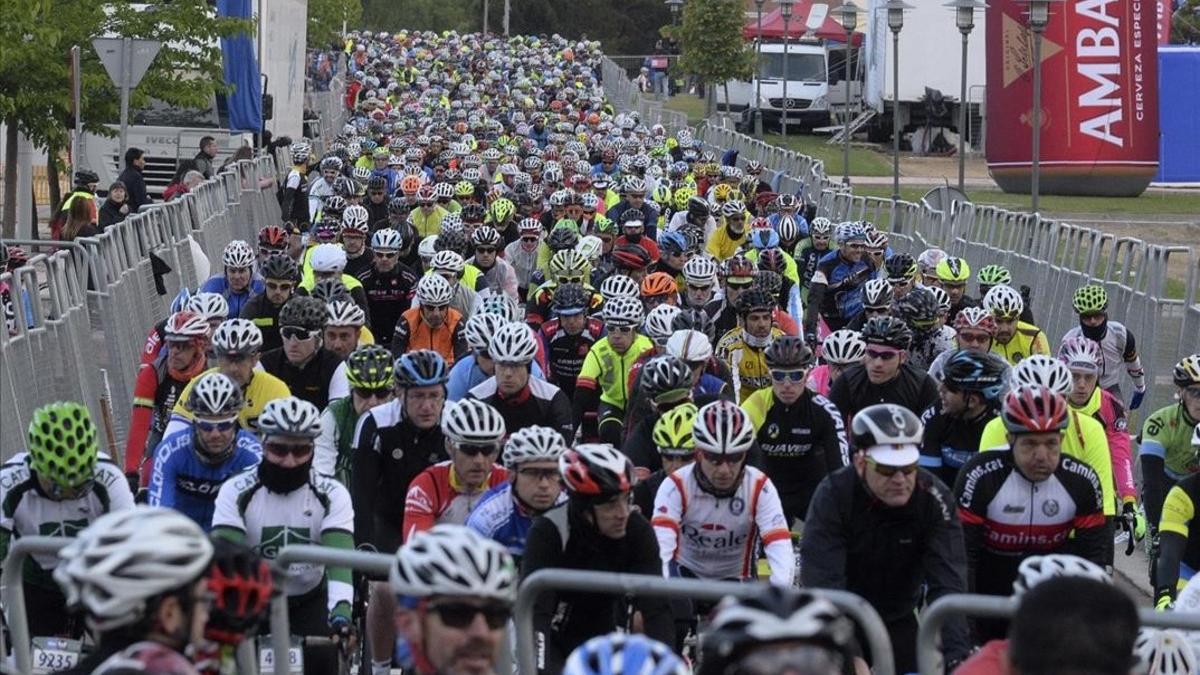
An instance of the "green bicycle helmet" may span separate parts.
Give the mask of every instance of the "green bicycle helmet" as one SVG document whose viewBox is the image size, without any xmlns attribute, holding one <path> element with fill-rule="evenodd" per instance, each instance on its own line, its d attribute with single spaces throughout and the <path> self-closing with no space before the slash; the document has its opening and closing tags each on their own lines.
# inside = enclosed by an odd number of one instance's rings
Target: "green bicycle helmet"
<svg viewBox="0 0 1200 675">
<path fill-rule="evenodd" d="M 1097 314 L 1105 311 L 1108 304 L 1108 294 L 1102 286 L 1094 284 L 1090 284 L 1081 287 L 1074 294 L 1072 303 L 1076 312 L 1080 314 Z"/>
<path fill-rule="evenodd" d="M 692 431 L 698 410 L 694 403 L 688 402 L 677 406 L 664 413 L 653 426 L 652 439 L 661 454 L 672 456 L 690 456 L 694 451 L 695 446 Z"/>
<path fill-rule="evenodd" d="M 593 221 L 594 228 L 597 234 L 616 234 L 616 224 L 608 217 L 597 213 Z"/>
<path fill-rule="evenodd" d="M 977 277 L 978 283 L 985 286 L 1006 285 L 1011 285 L 1012 281 L 1012 277 L 1010 272 L 1006 267 L 996 264 L 989 264 L 978 270 Z"/>
<path fill-rule="evenodd" d="M 98 433 L 87 408 L 83 404 L 72 401 L 60 401 L 45 405 L 34 411 L 28 430 L 28 444 L 31 468 L 38 475 L 63 488 L 72 488 L 80 486 L 93 477 L 98 453 Z"/>
<path fill-rule="evenodd" d="M 374 390 L 391 389 L 395 384 L 394 371 L 394 359 L 392 354 L 389 350 L 378 345 L 369 345 L 358 348 L 347 357 L 347 378 L 350 386 L 357 389 Z"/>
</svg>

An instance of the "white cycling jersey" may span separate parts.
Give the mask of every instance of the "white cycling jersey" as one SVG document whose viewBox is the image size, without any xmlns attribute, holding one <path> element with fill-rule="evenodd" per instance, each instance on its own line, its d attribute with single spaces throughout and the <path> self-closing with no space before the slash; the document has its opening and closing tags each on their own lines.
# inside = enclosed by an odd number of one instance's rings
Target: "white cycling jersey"
<svg viewBox="0 0 1200 675">
<path fill-rule="evenodd" d="M 755 570 L 758 540 L 762 540 L 771 571 L 770 583 L 787 587 L 793 584 L 795 559 L 790 539 L 790 534 L 777 489 L 762 471 L 746 465 L 740 484 L 731 497 L 718 497 L 702 489 L 696 479 L 697 464 L 691 464 L 670 474 L 660 487 L 655 500 L 652 522 L 659 543 L 665 576 L 671 576 L 674 563 L 705 579 L 749 579 Z"/>
<path fill-rule="evenodd" d="M 339 481 L 312 471 L 308 483 L 292 492 L 282 494 L 269 491 L 262 485 L 256 468 L 251 468 L 227 480 L 219 491 L 212 523 L 214 531 L 227 528 L 244 534 L 244 543 L 256 549 L 264 558 L 273 559 L 281 548 L 294 544 L 330 545 L 335 542 L 352 549 L 354 514 L 348 491 Z M 326 575 L 324 566 L 306 563 L 292 563 L 288 569 L 285 590 L 288 596 L 302 595 L 317 587 Z M 338 602 L 351 603 L 353 592 L 351 581 L 331 574 L 328 580 L 328 605 L 331 612 Z"/>
<path fill-rule="evenodd" d="M 1130 333 L 1124 325 L 1116 321 L 1107 320 L 1105 335 L 1099 342 L 1104 361 L 1099 379 L 1100 388 L 1112 391 L 1119 391 L 1120 379 L 1122 365 L 1137 389 L 1145 386 L 1144 370 L 1136 350 L 1130 344 Z M 1075 326 L 1064 334 L 1062 341 L 1077 337 L 1084 337 L 1081 327 Z M 1131 355 L 1131 360 L 1126 361 L 1127 355 Z"/>
</svg>

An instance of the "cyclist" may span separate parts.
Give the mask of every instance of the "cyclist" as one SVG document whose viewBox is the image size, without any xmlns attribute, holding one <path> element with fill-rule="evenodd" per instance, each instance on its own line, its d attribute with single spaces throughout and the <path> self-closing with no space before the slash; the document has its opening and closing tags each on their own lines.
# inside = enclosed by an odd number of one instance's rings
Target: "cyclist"
<svg viewBox="0 0 1200 675">
<path fill-rule="evenodd" d="M 176 509 L 194 520 L 207 532 L 211 527 L 214 500 L 221 486 L 228 478 L 258 463 L 262 453 L 260 442 L 251 432 L 238 428 L 238 415 L 245 404 L 240 388 L 228 377 L 218 372 L 211 372 L 198 377 L 184 404 L 193 417 L 191 428 L 185 428 L 165 438 L 155 451 L 147 498 L 148 504 Z"/>
<path fill-rule="evenodd" d="M 253 321 L 263 334 L 263 350 L 267 351 L 281 347 L 283 343 L 280 334 L 278 319 L 280 311 L 292 296 L 299 280 L 299 268 L 292 258 L 283 254 L 275 254 L 265 259 L 261 267 L 261 274 L 264 279 L 264 292 L 253 295 L 243 306 L 239 316 Z"/>
<path fill-rule="evenodd" d="M 1098 343 L 1103 358 L 1100 374 L 1100 386 L 1118 398 L 1121 396 L 1119 373 L 1122 365 L 1135 387 L 1129 408 L 1134 411 L 1140 407 L 1146 391 L 1146 380 L 1133 333 L 1123 324 L 1108 318 L 1108 294 L 1101 285 L 1091 284 L 1080 288 L 1074 293 L 1072 305 L 1079 317 L 1079 326 L 1071 329 L 1064 335 L 1063 341 L 1080 336 Z"/>
<path fill-rule="evenodd" d="M 932 474 L 918 467 L 923 430 L 919 418 L 909 410 L 896 404 L 878 404 L 865 407 L 853 416 L 850 431 L 854 452 L 852 465 L 833 472 L 820 483 L 810 505 L 801 543 L 801 582 L 804 587 L 842 589 L 861 595 L 879 613 L 891 638 L 897 672 L 916 672 L 917 603 L 923 601 L 931 603 L 946 594 L 965 592 L 966 563 L 961 527 L 954 511 L 952 493 Z M 965 657 L 970 647 L 966 621 L 957 617 L 944 623 L 941 634 L 946 661 L 953 664 Z"/>
<path fill-rule="evenodd" d="M 273 559 L 281 548 L 294 544 L 312 544 L 351 551 L 354 547 L 354 514 L 348 490 L 333 478 L 312 471 L 315 438 L 320 434 L 320 411 L 309 402 L 291 396 L 268 402 L 258 422 L 263 442 L 263 460 L 257 466 L 227 480 L 218 493 L 213 521 L 213 536 L 253 546 L 264 558 Z M 331 635 L 338 639 L 348 638 L 352 632 L 350 613 L 353 592 L 349 568 L 295 563 L 289 565 L 283 592 L 287 595 L 289 625 L 294 634 L 305 636 Z"/>
<path fill-rule="evenodd" d="M 735 404 L 727 401 L 716 401 L 698 409 L 693 430 L 697 461 L 668 475 L 656 494 L 652 523 L 658 540 L 663 576 L 745 581 L 754 575 L 753 563 L 760 541 L 770 565 L 770 583 L 781 586 L 791 586 L 795 569 L 788 522 L 784 515 L 777 488 L 764 472 L 745 464 L 754 441 L 754 428 L 747 413 Z"/>
<path fill-rule="evenodd" d="M 568 658 L 563 671 L 563 675 L 634 675 L 638 673 L 654 673 L 658 675 L 688 675 L 692 672 L 683 659 L 677 655 L 666 644 L 638 635 L 615 632 L 610 634 L 592 638 L 574 650 Z"/>
<path fill-rule="evenodd" d="M 515 300 L 518 299 L 518 279 L 516 271 L 511 264 L 498 255 L 504 243 L 500 233 L 490 226 L 483 225 L 476 228 L 472 234 L 473 254 L 468 263 L 475 267 L 505 294 Z"/>
<path fill-rule="evenodd" d="M 517 593 L 517 570 L 512 558 L 500 544 L 484 538 L 463 526 L 439 525 L 430 530 L 416 534 L 397 554 L 389 574 L 394 599 L 400 608 L 389 618 L 397 627 L 410 655 L 414 672 L 418 675 L 437 675 L 443 673 L 465 673 L 491 675 L 494 656 L 505 643 L 505 631 Z M 372 675 L 390 672 L 390 658 L 372 663 Z"/>
<path fill-rule="evenodd" d="M 990 353 L 996 331 L 995 319 L 989 311 L 981 307 L 966 307 L 955 316 L 953 327 L 955 344 L 958 349 L 984 354 Z M 940 383 L 945 363 L 958 350 L 950 349 L 939 353 L 928 368 L 928 374 Z M 1005 370 L 1009 368 L 1005 361 Z"/>
<path fill-rule="evenodd" d="M 293 164 L 286 177 L 280 191 L 281 212 L 285 221 L 290 221 L 302 229 L 306 229 L 312 218 L 308 196 L 309 182 L 308 178 L 309 170 L 308 164 L 312 158 L 311 145 L 303 140 L 292 143 L 289 150 Z"/>
<path fill-rule="evenodd" d="M 671 354 L 651 358 L 640 371 L 636 400 L 633 408 L 626 416 L 626 426 L 629 430 L 621 450 L 637 467 L 652 471 L 660 468 L 659 459 L 653 440 L 653 431 L 657 418 L 678 406 L 693 402 L 693 372 L 688 363 Z"/>
<path fill-rule="evenodd" d="M 251 321 L 244 319 L 230 319 L 219 325 L 212 338 L 212 348 L 215 353 L 217 366 L 204 372 L 221 372 L 241 387 L 246 404 L 239 414 L 239 422 L 242 429 L 254 432 L 257 418 L 269 401 L 290 395 L 289 389 L 283 381 L 267 372 L 257 369 L 262 342 L 261 331 Z M 192 415 L 182 403 L 188 400 L 197 379 L 192 379 L 180 394 L 174 408 L 164 436 L 168 436 L 191 423 Z"/>
<path fill-rule="evenodd" d="M 903 406 L 917 415 L 921 414 L 937 400 L 937 387 L 933 380 L 923 371 L 908 362 L 908 349 L 911 342 L 911 331 L 900 319 L 892 316 L 871 318 L 864 326 L 861 336 L 865 346 L 863 363 L 846 366 L 840 377 L 832 382 L 828 397 L 838 409 L 848 416 L 871 405 L 882 403 L 893 403 Z"/>
<path fill-rule="evenodd" d="M 255 634 L 259 625 L 266 618 L 271 599 L 276 589 L 270 565 L 249 547 L 224 540 L 215 540 L 213 544 L 213 557 L 206 576 L 206 589 L 211 597 L 208 619 L 204 629 L 208 665 L 213 666 L 204 672 L 224 673 L 235 672 L 235 651 L 242 642 Z M 198 649 L 194 662 L 204 663 L 205 653 Z"/>
<path fill-rule="evenodd" d="M 1147 418 L 1143 426 L 1139 453 L 1142 475 L 1142 501 L 1148 521 L 1153 525 L 1159 523 L 1164 499 L 1171 485 L 1177 481 L 1200 470 L 1200 457 L 1191 445 L 1192 430 L 1200 420 L 1200 355 L 1193 354 L 1181 359 L 1173 368 L 1173 381 L 1177 389 L 1178 402 L 1159 409 Z"/>
<path fill-rule="evenodd" d="M 684 286 L 680 304 L 682 308 L 690 308 L 703 309 L 715 299 L 718 268 L 717 263 L 711 258 L 705 255 L 695 255 L 684 264 L 682 272 Z"/>
<path fill-rule="evenodd" d="M 1019 293 L 1007 285 L 998 285 L 989 290 L 983 301 L 983 307 L 992 313 L 996 323 L 996 334 L 992 344 L 992 351 L 1003 357 L 1009 364 L 1014 366 L 1024 358 L 1035 354 L 1049 355 L 1049 346 L 1045 334 L 1035 326 L 1019 319 L 1024 307 L 1024 301 Z"/>
<path fill-rule="evenodd" d="M 770 387 L 771 382 L 765 358 L 765 348 L 785 333 L 773 324 L 772 313 L 775 308 L 775 302 L 765 291 L 752 289 L 741 294 L 736 301 L 741 325 L 726 333 L 716 345 L 716 356 L 729 366 L 736 384 L 738 400 L 744 401 L 757 391 Z"/>
<path fill-rule="evenodd" d="M 829 334 L 821 345 L 821 357 L 822 363 L 811 370 L 807 383 L 807 387 L 821 396 L 828 396 L 831 384 L 839 378 L 846 368 L 862 362 L 865 355 L 866 345 L 863 341 L 859 332 L 847 329 L 840 329 Z"/>
<path fill-rule="evenodd" d="M 871 317 L 890 314 L 894 303 L 900 302 L 894 297 L 892 286 L 888 280 L 880 278 L 871 278 L 865 283 L 863 289 L 863 312 L 847 325 L 847 329 L 855 331 L 861 330 L 863 324 Z"/>
<path fill-rule="evenodd" d="M 369 220 L 370 215 L 366 207 L 356 204 L 347 207 L 342 216 L 342 226 L 340 232 L 341 241 L 347 260 L 344 270 L 345 274 L 357 278 L 370 267 L 372 256 L 367 243 L 367 238 L 370 233 Z"/>
<path fill-rule="evenodd" d="M 952 256 L 948 256 L 938 262 L 935 271 L 941 288 L 946 292 L 950 300 L 949 316 L 957 316 L 960 311 L 965 308 L 978 306 L 978 301 L 966 295 L 967 285 L 971 275 L 970 267 L 964 259 Z"/>
<path fill-rule="evenodd" d="M 494 364 L 495 374 L 467 392 L 470 398 L 478 399 L 494 407 L 502 416 L 509 430 L 513 432 L 525 427 L 539 424 L 557 429 L 565 440 L 574 438 L 575 429 L 572 418 L 571 403 L 561 389 L 543 380 L 532 378 L 532 365 L 537 353 L 537 341 L 528 325 L 522 322 L 509 322 L 498 329 L 489 342 L 488 353 Z"/>
<path fill-rule="evenodd" d="M 974 455 L 961 469 L 955 488 L 969 565 L 968 587 L 974 592 L 995 595 L 1010 595 L 1020 562 L 1029 556 L 1050 553 L 1072 553 L 1103 567 L 1111 541 L 1105 522 L 1100 479 L 1091 467 L 1062 453 L 1062 439 L 1068 425 L 1068 409 L 1064 397 L 1050 389 L 1036 386 L 1021 386 L 1006 394 L 1000 416 L 1007 434 L 1008 450 Z"/>
<path fill-rule="evenodd" d="M 120 673 L 145 672 L 193 675 L 199 673 L 185 655 L 192 644 L 198 646 L 202 641 L 210 603 L 205 575 L 213 555 L 213 546 L 202 530 L 192 521 L 172 510 L 152 507 L 136 507 L 108 513 L 83 530 L 58 555 L 60 562 L 53 576 L 67 597 L 68 606 L 80 608 L 93 635 L 98 636 L 98 648 L 67 673 Z"/>
<path fill-rule="evenodd" d="M 542 426 L 530 426 L 512 433 L 504 443 L 503 460 L 509 480 L 492 488 L 479 499 L 466 520 L 466 526 L 476 532 L 503 545 L 518 562 L 524 554 L 526 539 L 534 518 L 567 499 L 562 490 L 558 461 L 568 447 L 557 430 Z"/>
<path fill-rule="evenodd" d="M 530 299 L 527 304 L 526 321 L 535 329 L 552 316 L 551 311 L 554 296 L 560 285 L 581 285 L 589 295 L 590 307 L 594 308 L 599 301 L 591 287 L 585 284 L 589 275 L 589 265 L 586 258 L 573 248 L 569 248 L 555 253 L 549 260 L 548 269 L 551 280 L 540 285 L 530 293 Z"/>
<path fill-rule="evenodd" d="M 547 364 L 550 382 L 562 389 L 569 399 L 573 399 L 579 374 L 587 354 L 604 335 L 604 325 L 601 320 L 588 315 L 594 294 L 579 284 L 561 284 L 556 290 L 552 302 L 555 318 L 543 322 L 538 330 L 539 352 Z M 488 334 L 495 334 L 493 329 Z"/>
<path fill-rule="evenodd" d="M 884 276 L 890 285 L 894 299 L 898 300 L 908 293 L 918 285 L 919 269 L 915 260 L 908 253 L 898 253 L 887 259 L 884 265 Z"/>
<path fill-rule="evenodd" d="M 321 341 L 323 348 L 334 354 L 341 362 L 361 344 L 368 344 L 364 334 L 373 342 L 374 336 L 365 328 L 366 316 L 362 308 L 347 298 L 331 300 L 326 303 L 327 316 L 325 325 L 321 335 Z"/>
<path fill-rule="evenodd" d="M 253 294 L 264 293 L 264 280 L 254 272 L 255 251 L 246 241 L 234 240 L 225 245 L 222 256 L 224 272 L 208 279 L 200 288 L 200 292 L 216 293 L 225 298 L 229 306 L 229 316 L 239 317 L 243 307 Z"/>
<path fill-rule="evenodd" d="M 188 382 L 207 368 L 206 357 L 209 341 L 209 325 L 203 318 L 191 312 L 182 311 L 171 314 L 165 326 L 166 357 L 140 366 L 135 384 L 133 406 L 125 452 L 125 472 L 132 490 L 149 480 L 149 471 L 142 472 L 144 463 L 151 458 L 166 429 L 171 411 Z"/>
<path fill-rule="evenodd" d="M 744 205 L 739 201 L 732 200 L 719 207 L 721 217 L 721 224 L 706 236 L 705 252 L 717 261 L 726 261 L 735 255 L 748 241 L 749 232 L 745 225 L 746 213 Z"/>
<path fill-rule="evenodd" d="M 463 399 L 471 389 L 495 375 L 495 364 L 488 351 L 490 340 L 497 330 L 510 321 L 496 312 L 478 311 L 468 319 L 464 328 L 464 338 L 471 351 L 457 361 L 450 371 L 447 386 L 447 398 L 450 402 Z M 531 376 L 540 380 L 546 380 L 543 371 L 536 358 L 531 365 Z"/>
<path fill-rule="evenodd" d="M 394 359 L 389 351 L 377 345 L 368 345 L 355 350 L 346 360 L 346 375 L 351 392 L 349 396 L 332 400 L 322 413 L 320 434 L 315 443 L 314 469 L 320 474 L 333 476 L 346 487 L 352 486 L 354 433 L 359 421 L 370 409 L 391 402 L 395 392 Z"/>
<path fill-rule="evenodd" d="M 496 464 L 506 432 L 505 420 L 495 408 L 478 400 L 467 399 L 447 404 L 442 413 L 441 426 L 449 459 L 430 466 L 415 477 L 408 487 L 403 518 L 405 542 L 416 532 L 425 531 L 440 523 L 465 524 L 467 517 L 484 493 L 507 480 L 507 469 Z"/>
<path fill-rule="evenodd" d="M 1154 581 L 1156 606 L 1160 609 L 1168 608 L 1174 603 L 1177 594 L 1200 569 L 1200 542 L 1193 524 L 1195 517 L 1197 501 L 1200 497 L 1200 474 L 1192 474 L 1181 479 L 1171 487 L 1163 503 L 1161 519 L 1157 528 L 1159 540 Z M 1193 449 L 1200 450 L 1200 425 L 1193 430 L 1191 441 Z"/>
<path fill-rule="evenodd" d="M 908 349 L 908 361 L 917 368 L 927 370 L 939 354 L 953 349 L 954 330 L 941 324 L 938 302 L 932 289 L 924 287 L 917 287 L 895 302 L 896 314 L 902 318 L 912 330 L 912 343 Z"/>
<path fill-rule="evenodd" d="M 938 385 L 939 405 L 925 412 L 925 430 L 920 465 L 939 477 L 946 485 L 953 485 L 961 468 L 971 456 L 979 452 L 981 438 L 988 423 L 996 417 L 1007 383 L 1007 364 L 994 354 L 955 350 L 946 361 L 942 380 Z"/>
<path fill-rule="evenodd" d="M 695 458 L 695 447 L 693 433 L 694 422 L 697 414 L 697 406 L 689 401 L 676 406 L 662 414 L 654 423 L 652 440 L 658 453 L 661 467 L 638 482 L 634 489 L 635 503 L 643 514 L 654 514 L 654 501 L 660 487 L 669 474 L 691 463 Z"/>
<path fill-rule="evenodd" d="M 594 343 L 584 359 L 577 382 L 573 413 L 575 428 L 583 428 L 586 414 L 596 413 L 598 436 L 613 445 L 619 444 L 624 434 L 623 416 L 630 401 L 628 386 L 629 369 L 644 352 L 653 349 L 653 344 L 648 337 L 636 332 L 643 319 L 643 305 L 638 299 L 616 296 L 606 301 L 601 314 L 608 335 Z"/>
<path fill-rule="evenodd" d="M 0 467 L 0 558 L 6 559 L 12 544 L 23 537 L 51 535 L 73 537 L 105 513 L 133 508 L 134 500 L 130 488 L 120 470 L 108 456 L 98 451 L 97 430 L 86 407 L 77 402 L 56 402 L 36 409 L 31 418 L 27 435 L 28 452 L 17 453 Z M 83 627 L 75 625 L 65 610 L 66 599 L 51 577 L 61 559 L 53 555 L 38 554 L 27 560 L 21 576 L 25 597 L 29 631 L 32 636 L 81 635 Z"/>
<path fill-rule="evenodd" d="M 582 444 L 562 454 L 559 465 L 569 500 L 535 520 L 529 531 L 520 574 L 525 578 L 544 568 L 557 568 L 661 575 L 662 565 L 654 532 L 646 517 L 632 509 L 633 467 L 627 458 L 609 444 Z M 541 594 L 535 603 L 534 626 L 537 637 L 539 673 L 560 673 L 565 656 L 591 637 L 612 632 L 616 626 L 616 610 L 620 597 L 576 592 L 549 592 Z M 667 642 L 674 641 L 674 619 L 666 600 L 650 596 L 634 597 L 632 606 L 641 614 L 643 631 L 648 637 Z"/>
<path fill-rule="evenodd" d="M 448 364 L 452 364 L 466 352 L 466 344 L 463 335 L 464 316 L 450 306 L 454 291 L 450 283 L 443 277 L 437 274 L 427 274 L 417 282 L 415 298 L 419 305 L 404 311 L 395 326 L 391 348 L 393 354 L 399 356 L 410 351 L 430 349 L 439 353 Z"/>
<path fill-rule="evenodd" d="M 352 300 L 366 311 L 370 310 L 362 283 L 358 279 L 344 272 L 347 262 L 346 251 L 340 246 L 333 243 L 321 243 L 313 248 L 307 264 L 302 267 L 302 274 L 298 289 L 303 294 L 316 294 L 315 288 L 321 281 L 340 281 Z"/>
<path fill-rule="evenodd" d="M 292 394 L 305 400 L 322 410 L 328 404 L 330 383 L 342 360 L 323 345 L 322 334 L 328 319 L 328 309 L 324 302 L 310 296 L 297 296 L 288 301 L 279 314 L 280 332 L 284 343 L 282 347 L 262 355 L 261 363 L 265 371 L 277 377 L 285 383 Z"/>
<path fill-rule="evenodd" d="M 371 265 L 359 275 L 367 301 L 369 311 L 373 319 L 372 328 L 377 343 L 384 345 L 391 344 L 395 327 L 404 311 L 410 308 L 412 294 L 418 279 L 418 274 L 408 265 L 399 259 L 400 251 L 405 248 L 402 232 L 389 228 L 381 228 L 372 235 L 371 250 L 372 256 Z"/>
<path fill-rule="evenodd" d="M 864 256 L 866 234 L 861 224 L 854 222 L 843 222 L 836 229 L 837 250 L 831 251 L 820 258 L 811 278 L 808 298 L 809 308 L 804 321 L 804 334 L 810 345 L 815 344 L 818 335 L 817 319 L 822 318 L 829 330 L 836 330 L 844 327 L 862 312 L 862 285 L 876 273 L 871 258 Z"/>
<path fill-rule="evenodd" d="M 449 282 L 453 290 L 450 307 L 458 311 L 461 316 L 465 318 L 469 316 L 476 302 L 478 294 L 464 279 L 464 272 L 467 268 L 463 256 L 454 250 L 438 250 L 429 263 L 430 273 L 441 276 Z M 481 284 L 484 280 L 475 271 L 476 277 Z M 421 304 L 418 297 L 415 304 Z"/>
<path fill-rule="evenodd" d="M 801 244 L 799 250 L 794 253 L 803 293 L 806 298 L 810 288 L 812 278 L 817 268 L 818 263 L 830 250 L 833 231 L 833 223 L 826 217 L 816 217 L 811 223 L 809 236 L 806 243 Z"/>
</svg>

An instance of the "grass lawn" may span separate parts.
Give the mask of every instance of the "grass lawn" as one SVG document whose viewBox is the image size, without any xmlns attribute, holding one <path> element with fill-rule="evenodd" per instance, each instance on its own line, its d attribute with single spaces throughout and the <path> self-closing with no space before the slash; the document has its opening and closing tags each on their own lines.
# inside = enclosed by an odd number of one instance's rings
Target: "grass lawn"
<svg viewBox="0 0 1200 675">
<path fill-rule="evenodd" d="M 1129 213 L 1133 219 L 1142 214 L 1193 216 L 1200 211 L 1200 193 L 1149 191 L 1138 197 L 1099 197 L 1043 195 L 1040 200 L 1040 210 L 1051 213 L 1100 214 Z M 1029 209 L 1030 195 L 1011 194 L 996 190 L 967 190 L 971 200 L 979 204 L 992 204 L 1019 211 Z M 891 197 L 891 186 L 875 185 L 854 185 L 853 190 L 857 196 Z M 902 199 L 916 201 L 936 185 L 926 187 L 901 186 Z"/>
</svg>

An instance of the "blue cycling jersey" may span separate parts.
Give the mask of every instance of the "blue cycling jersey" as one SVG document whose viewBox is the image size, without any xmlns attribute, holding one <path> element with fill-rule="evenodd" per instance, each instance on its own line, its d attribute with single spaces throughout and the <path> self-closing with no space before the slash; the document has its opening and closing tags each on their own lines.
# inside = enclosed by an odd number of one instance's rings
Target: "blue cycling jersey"
<svg viewBox="0 0 1200 675">
<path fill-rule="evenodd" d="M 476 364 L 476 356 L 472 353 L 458 360 L 452 368 L 448 377 L 447 386 L 447 401 L 457 401 L 463 399 L 471 389 L 489 378 Z M 532 363 L 531 377 L 544 381 L 545 377 L 541 368 L 536 360 Z"/>
<path fill-rule="evenodd" d="M 467 518 L 466 526 L 476 532 L 505 546 L 512 555 L 520 557 L 523 553 L 533 517 L 519 508 L 512 494 L 512 484 L 506 482 L 490 489 L 481 498 Z M 566 498 L 565 492 L 560 494 L 556 504 L 562 503 Z"/>
<path fill-rule="evenodd" d="M 254 434 L 240 429 L 235 439 L 235 449 L 232 455 L 219 465 L 212 465 L 201 461 L 194 446 L 194 431 L 190 426 L 166 437 L 155 450 L 152 475 L 149 483 L 148 500 L 149 505 L 173 508 L 190 517 L 208 531 L 211 526 L 218 491 L 226 479 L 259 463 L 262 452 L 260 442 Z"/>
<path fill-rule="evenodd" d="M 252 296 L 263 293 L 266 288 L 263 279 L 255 274 L 248 288 L 241 292 L 232 292 L 223 273 L 210 278 L 200 287 L 199 292 L 209 292 L 219 294 L 226 298 L 230 311 L 229 318 L 235 318 L 239 317 L 244 306 Z"/>
<path fill-rule="evenodd" d="M 843 258 L 838 250 L 832 250 L 824 255 L 817 264 L 817 273 L 826 285 L 826 292 L 819 312 L 826 317 L 838 317 L 844 322 L 848 322 L 863 312 L 863 293 L 862 286 L 873 272 L 873 268 L 866 256 L 853 263 Z"/>
</svg>

